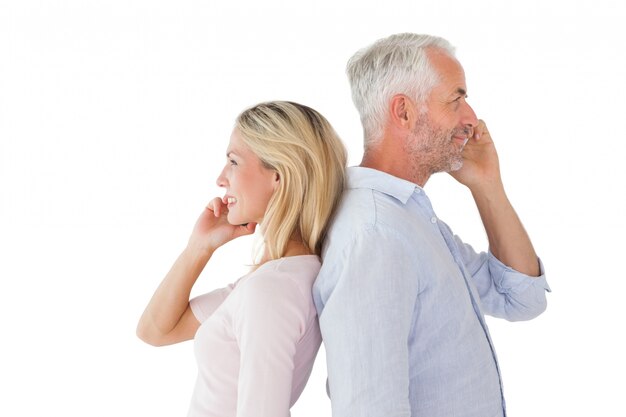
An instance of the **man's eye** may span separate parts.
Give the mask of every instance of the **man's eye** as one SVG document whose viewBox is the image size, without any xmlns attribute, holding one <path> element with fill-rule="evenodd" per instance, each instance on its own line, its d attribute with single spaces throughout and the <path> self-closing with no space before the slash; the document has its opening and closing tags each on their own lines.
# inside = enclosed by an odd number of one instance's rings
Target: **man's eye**
<svg viewBox="0 0 626 417">
<path fill-rule="evenodd" d="M 232 160 L 234 159 L 229 159 L 230 166 L 231 165 L 237 165 L 236 161 Z"/>
<path fill-rule="evenodd" d="M 460 101 L 462 99 L 466 99 L 469 97 L 466 95 L 461 95 L 457 97 L 453 100 L 456 102 Z"/>
</svg>

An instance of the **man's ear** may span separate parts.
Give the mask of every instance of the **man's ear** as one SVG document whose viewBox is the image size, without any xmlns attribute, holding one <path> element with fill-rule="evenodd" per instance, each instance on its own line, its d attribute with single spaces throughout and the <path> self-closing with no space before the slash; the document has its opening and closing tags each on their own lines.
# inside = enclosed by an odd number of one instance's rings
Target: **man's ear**
<svg viewBox="0 0 626 417">
<path fill-rule="evenodd" d="M 399 128 L 410 129 L 412 128 L 412 121 L 414 114 L 415 107 L 413 102 L 405 94 L 398 94 L 393 96 L 390 102 L 390 119 L 394 126 Z"/>
</svg>

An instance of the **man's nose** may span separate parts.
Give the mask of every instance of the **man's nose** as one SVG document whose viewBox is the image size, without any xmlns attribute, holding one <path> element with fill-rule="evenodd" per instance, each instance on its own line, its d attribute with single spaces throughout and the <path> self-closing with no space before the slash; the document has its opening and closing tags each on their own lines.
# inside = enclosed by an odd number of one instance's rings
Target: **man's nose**
<svg viewBox="0 0 626 417">
<path fill-rule="evenodd" d="M 478 124 L 478 120 L 476 115 L 474 111 L 470 105 L 465 101 L 461 118 L 461 122 L 466 128 L 470 128 L 473 130 Z"/>
</svg>

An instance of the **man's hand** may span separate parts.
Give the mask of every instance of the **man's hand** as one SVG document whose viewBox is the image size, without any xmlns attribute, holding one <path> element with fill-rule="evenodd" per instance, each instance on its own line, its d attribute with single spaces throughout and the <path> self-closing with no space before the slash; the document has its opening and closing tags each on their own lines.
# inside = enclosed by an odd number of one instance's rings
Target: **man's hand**
<svg viewBox="0 0 626 417">
<path fill-rule="evenodd" d="M 450 173 L 456 180 L 465 185 L 473 192 L 476 192 L 483 188 L 490 188 L 494 186 L 502 187 L 501 180 L 498 157 L 493 141 L 485 123 L 482 119 L 478 124 L 474 130 L 473 134 L 468 140 L 462 152 L 463 161 L 463 165 L 461 169 Z"/>
</svg>

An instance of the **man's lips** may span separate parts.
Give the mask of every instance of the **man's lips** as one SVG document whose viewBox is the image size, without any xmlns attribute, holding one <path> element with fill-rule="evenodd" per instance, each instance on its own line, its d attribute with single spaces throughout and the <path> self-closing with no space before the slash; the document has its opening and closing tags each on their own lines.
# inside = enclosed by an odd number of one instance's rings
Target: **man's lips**
<svg viewBox="0 0 626 417">
<path fill-rule="evenodd" d="M 454 136 L 453 139 L 456 143 L 458 143 L 461 147 L 462 148 L 465 146 L 469 139 L 469 137 L 465 136 Z"/>
<path fill-rule="evenodd" d="M 453 131 L 453 137 L 454 141 L 458 142 L 463 148 L 468 141 L 470 137 L 472 137 L 473 133 L 473 129 L 471 128 L 464 128 L 460 129 L 455 129 L 455 131 Z"/>
</svg>

